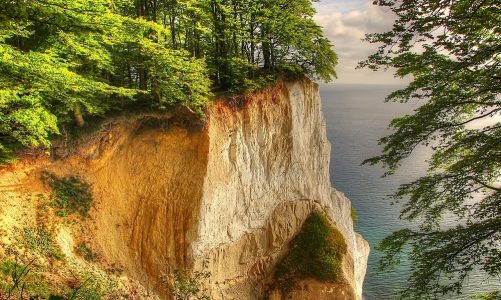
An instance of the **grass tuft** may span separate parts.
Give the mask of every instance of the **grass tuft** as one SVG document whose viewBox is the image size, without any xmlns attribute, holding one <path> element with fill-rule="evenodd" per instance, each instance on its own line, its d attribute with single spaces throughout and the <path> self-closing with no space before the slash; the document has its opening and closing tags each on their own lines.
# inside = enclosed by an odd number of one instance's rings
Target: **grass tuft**
<svg viewBox="0 0 501 300">
<path fill-rule="evenodd" d="M 354 227 L 355 226 L 358 224 L 358 220 L 359 220 L 356 208 L 352 206 L 351 209 L 351 216 L 353 223 Z"/>
<path fill-rule="evenodd" d="M 77 212 L 84 216 L 88 216 L 89 211 L 93 200 L 92 194 L 90 190 L 90 185 L 75 176 L 68 176 L 61 178 L 59 178 L 53 174 L 47 173 L 43 174 L 44 179 L 53 190 L 52 196 L 54 201 L 50 204 L 57 210 L 57 215 L 64 217 Z"/>
</svg>

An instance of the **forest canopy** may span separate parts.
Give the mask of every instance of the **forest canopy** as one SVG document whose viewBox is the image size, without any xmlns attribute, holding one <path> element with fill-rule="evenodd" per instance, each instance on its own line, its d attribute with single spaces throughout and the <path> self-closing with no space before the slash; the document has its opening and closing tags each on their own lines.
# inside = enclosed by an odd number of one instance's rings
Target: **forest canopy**
<svg viewBox="0 0 501 300">
<path fill-rule="evenodd" d="M 303 74 L 315 79 L 329 81 L 335 77 L 336 56 L 329 41 L 323 36 L 321 27 L 312 20 L 315 11 L 310 0 L 147 0 L 8 0 L 0 2 L 0 164 L 10 161 L 14 149 L 21 147 L 48 147 L 52 138 L 60 134 L 63 124 L 83 126 L 88 116 L 104 115 L 113 110 L 124 110 L 134 104 L 161 111 L 173 105 L 182 105 L 201 115 L 214 92 L 238 93 L 255 90 L 280 75 L 289 74 Z"/>
</svg>

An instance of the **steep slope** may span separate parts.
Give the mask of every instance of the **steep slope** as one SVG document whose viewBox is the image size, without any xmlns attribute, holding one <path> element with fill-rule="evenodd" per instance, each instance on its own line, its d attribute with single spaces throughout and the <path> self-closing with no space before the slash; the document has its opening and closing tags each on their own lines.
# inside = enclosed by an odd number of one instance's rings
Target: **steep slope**
<svg viewBox="0 0 501 300">
<path fill-rule="evenodd" d="M 334 226 L 343 234 L 348 250 L 342 261 L 342 281 L 326 284 L 312 279 L 301 280 L 289 295 L 294 299 L 360 299 L 369 246 L 353 229 L 350 201 L 342 194 L 331 188 L 328 169 L 330 153 L 317 85 L 306 79 L 290 82 L 280 82 L 274 87 L 256 93 L 218 101 L 210 110 L 206 124 L 199 126 L 183 114 L 167 115 L 144 115 L 111 119 L 99 132 L 74 145 L 60 144 L 51 158 L 28 159 L 0 175 L 1 226 L 7 236 L 13 236 L 27 221 L 34 224 L 50 222 L 67 257 L 72 255 L 68 240 L 84 240 L 100 258 L 89 264 L 100 269 L 115 268 L 123 269 L 122 277 L 139 282 L 146 292 L 134 295 L 141 299 L 167 296 L 167 278 L 176 269 L 206 269 L 212 275 L 206 283 L 212 299 L 257 299 L 267 296 L 274 299 L 285 298 L 273 285 L 275 265 L 287 254 L 289 241 L 299 232 L 304 221 L 314 211 L 325 211 Z M 88 218 L 70 223 L 58 218 L 36 218 L 38 206 L 49 198 L 50 191 L 41 180 L 42 171 L 62 176 L 75 175 L 91 184 L 95 203 Z M 35 194 L 47 195 L 33 200 Z M 14 240 L 5 238 L 5 246 Z"/>
<path fill-rule="evenodd" d="M 353 230 L 350 201 L 330 187 L 329 172 L 330 146 L 326 136 L 325 122 L 321 109 L 321 102 L 317 85 L 307 80 L 286 83 L 282 82 L 271 90 L 234 101 L 232 106 L 222 102 L 211 111 L 208 132 L 210 144 L 207 172 L 201 208 L 198 237 L 193 248 L 195 257 L 205 257 L 204 253 L 210 253 L 211 268 L 217 288 L 225 298 L 243 299 L 249 297 L 256 298 L 264 291 L 263 281 L 272 271 L 277 259 L 284 254 L 284 247 L 297 232 L 305 219 L 313 210 L 320 209 L 325 210 L 345 237 L 351 257 L 346 258 L 345 277 L 360 296 L 368 251 L 367 244 Z"/>
</svg>

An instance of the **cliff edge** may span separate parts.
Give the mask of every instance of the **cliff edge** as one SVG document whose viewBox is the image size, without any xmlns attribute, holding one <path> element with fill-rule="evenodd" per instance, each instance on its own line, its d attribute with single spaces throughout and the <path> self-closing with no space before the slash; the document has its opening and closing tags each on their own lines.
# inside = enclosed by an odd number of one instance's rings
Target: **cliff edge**
<svg viewBox="0 0 501 300">
<path fill-rule="evenodd" d="M 196 127 L 189 120 L 166 114 L 139 115 L 110 119 L 99 131 L 74 144 L 60 143 L 49 158 L 42 156 L 24 159 L 14 166 L 0 173 L 0 200 L 1 256 L 7 257 L 23 228 L 48 228 L 63 255 L 63 262 L 49 261 L 50 265 L 58 264 L 119 280 L 121 288 L 137 299 L 168 298 L 168 277 L 175 270 L 206 270 L 210 275 L 204 282 L 211 299 L 360 299 L 369 250 L 367 242 L 353 230 L 350 201 L 340 192 L 331 187 L 329 175 L 330 144 L 327 139 L 318 86 L 306 79 L 289 82 L 279 81 L 276 86 L 251 94 L 218 101 L 211 107 L 205 124 Z M 326 215 L 334 228 L 342 234 L 347 250 L 342 259 L 341 278 L 336 282 L 323 282 L 314 278 L 301 278 L 286 294 L 274 285 L 276 267 L 290 250 L 290 243 L 299 232 L 308 216 L 319 210 Z M 65 219 L 54 215 L 50 204 L 55 194 L 43 179 L 45 173 L 61 178 L 75 176 L 88 183 L 93 197 L 93 203 L 87 218 L 69 217 Z M 96 257 L 89 262 L 78 256 L 75 249 L 83 242 Z M 63 267 L 53 271 L 51 276 L 63 282 L 68 275 Z"/>
</svg>

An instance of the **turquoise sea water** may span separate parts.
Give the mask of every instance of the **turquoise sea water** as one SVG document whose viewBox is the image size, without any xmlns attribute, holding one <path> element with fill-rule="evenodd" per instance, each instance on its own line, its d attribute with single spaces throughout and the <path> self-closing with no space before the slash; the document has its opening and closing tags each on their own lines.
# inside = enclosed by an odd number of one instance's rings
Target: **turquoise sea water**
<svg viewBox="0 0 501 300">
<path fill-rule="evenodd" d="M 333 186 L 347 195 L 356 209 L 359 219 L 356 229 L 370 244 L 372 248 L 364 288 L 364 297 L 368 300 L 388 300 L 395 299 L 395 293 L 405 285 L 409 269 L 406 262 L 393 273 L 377 273 L 377 263 L 380 254 L 374 249 L 378 242 L 394 230 L 413 225 L 398 219 L 400 207 L 390 205 L 387 195 L 391 194 L 401 184 L 416 178 L 425 172 L 426 168 L 425 160 L 429 157 L 429 151 L 425 148 L 418 149 L 403 165 L 399 172 L 394 176 L 382 178 L 383 169 L 379 167 L 360 166 L 361 162 L 379 152 L 378 139 L 388 133 L 387 126 L 392 118 L 411 112 L 419 103 L 400 104 L 394 103 L 384 103 L 385 96 L 399 86 L 345 85 L 321 85 L 321 94 L 323 101 L 323 109 L 327 123 L 328 137 L 332 144 L 330 172 Z M 465 294 L 475 294 L 501 286 L 501 278 L 487 280 L 480 274 L 474 274 L 470 278 L 465 289 Z M 443 299 L 470 299 L 464 296 L 452 296 Z"/>
</svg>

